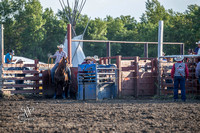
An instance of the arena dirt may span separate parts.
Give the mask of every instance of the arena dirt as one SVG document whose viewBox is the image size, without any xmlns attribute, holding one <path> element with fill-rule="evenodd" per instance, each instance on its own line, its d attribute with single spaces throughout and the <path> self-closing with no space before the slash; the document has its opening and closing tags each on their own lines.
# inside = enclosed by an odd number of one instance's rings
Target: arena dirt
<svg viewBox="0 0 200 133">
<path fill-rule="evenodd" d="M 149 132 L 200 132 L 200 100 L 189 100 L 185 103 L 181 102 L 177 102 L 175 103 L 171 100 L 164 101 L 162 100 L 135 100 L 129 99 L 117 100 L 89 101 L 64 100 L 42 99 L 33 98 L 33 99 L 20 98 L 18 99 L 0 99 L 0 132 L 144 132 L 142 133 Z"/>
</svg>

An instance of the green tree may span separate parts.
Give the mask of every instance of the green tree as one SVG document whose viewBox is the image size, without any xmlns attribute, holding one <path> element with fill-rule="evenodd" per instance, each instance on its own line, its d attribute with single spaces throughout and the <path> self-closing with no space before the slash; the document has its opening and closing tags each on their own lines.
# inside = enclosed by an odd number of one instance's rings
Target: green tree
<svg viewBox="0 0 200 133">
<path fill-rule="evenodd" d="M 44 38 L 43 38 L 41 43 L 41 47 L 43 51 L 41 55 L 40 53 L 40 59 L 45 62 L 47 62 L 48 56 L 48 54 L 54 54 L 57 49 L 57 45 L 64 42 L 64 38 L 65 38 L 67 24 L 62 20 L 58 20 L 57 16 L 56 16 L 51 8 L 46 8 L 43 14 L 43 18 L 45 21 L 45 25 L 44 23 L 43 27 L 45 30 L 44 34 Z"/>
<path fill-rule="evenodd" d="M 106 36 L 105 36 L 107 32 L 107 26 L 106 22 L 100 19 L 101 18 L 96 18 L 95 20 L 91 20 L 88 26 L 88 28 L 86 32 L 85 37 L 84 39 L 95 40 L 107 40 Z M 100 56 L 105 56 L 106 54 L 106 47 L 105 43 L 84 43 L 84 48 L 83 48 L 86 55 L 89 56 L 97 55 Z"/>
<path fill-rule="evenodd" d="M 147 0 L 146 5 L 146 10 L 144 15 L 143 13 L 141 20 L 146 21 L 147 21 L 154 24 L 158 23 L 159 20 L 168 21 L 169 19 L 169 15 L 167 11 L 165 10 L 164 6 L 161 5 L 158 1 L 159 0 Z"/>
<path fill-rule="evenodd" d="M 22 55 L 26 57 L 33 58 L 40 58 L 39 56 L 42 52 L 41 42 L 43 39 L 45 30 L 43 26 L 45 24 L 45 20 L 42 17 L 42 7 L 39 1 L 37 0 L 28 0 L 24 5 L 24 10 L 20 11 L 19 12 L 19 13 L 15 15 L 16 23 L 15 25 L 18 31 L 20 31 L 19 33 L 21 44 L 22 42 L 22 46 L 20 50 L 21 54 Z"/>
</svg>

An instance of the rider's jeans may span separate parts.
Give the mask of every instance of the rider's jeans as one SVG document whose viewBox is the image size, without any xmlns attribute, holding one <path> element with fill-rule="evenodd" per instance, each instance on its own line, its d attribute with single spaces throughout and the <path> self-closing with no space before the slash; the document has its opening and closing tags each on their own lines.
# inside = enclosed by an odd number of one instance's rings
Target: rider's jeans
<svg viewBox="0 0 200 133">
<path fill-rule="evenodd" d="M 54 83 L 54 79 L 55 71 L 57 68 L 59 64 L 58 62 L 57 65 L 56 63 L 52 69 L 51 68 L 51 73 L 52 83 Z"/>
</svg>

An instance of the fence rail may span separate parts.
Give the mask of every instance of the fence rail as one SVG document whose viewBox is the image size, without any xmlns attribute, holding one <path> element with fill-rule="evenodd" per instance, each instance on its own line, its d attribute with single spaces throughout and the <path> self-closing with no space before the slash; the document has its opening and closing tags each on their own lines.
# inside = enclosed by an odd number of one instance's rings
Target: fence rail
<svg viewBox="0 0 200 133">
<path fill-rule="evenodd" d="M 2 91 L 6 92 L 10 91 L 11 94 L 28 93 L 37 93 L 42 91 L 39 88 L 43 87 L 42 86 L 42 71 L 45 70 L 52 68 L 55 65 L 53 64 L 39 64 L 39 61 L 37 60 L 36 59 L 34 64 L 2 64 L 1 73 L 1 81 L 0 85 L 2 89 Z M 29 70 L 8 70 L 8 68 L 15 68 L 13 69 L 20 68 L 29 68 Z"/>
<path fill-rule="evenodd" d="M 113 60 L 114 59 L 118 69 L 118 87 L 119 97 L 126 96 L 133 96 L 137 97 L 143 95 L 152 95 L 156 94 L 155 87 L 155 83 L 157 79 L 157 59 L 155 58 L 141 58 L 137 56 L 135 57 L 129 57 L 115 56 L 113 57 L 103 57 L 99 59 L 100 64 L 108 64 L 109 62 L 109 60 Z"/>
<path fill-rule="evenodd" d="M 189 72 L 189 76 L 187 81 L 186 79 L 185 89 L 186 87 L 186 93 L 190 94 L 199 95 L 200 93 L 200 86 L 196 77 L 195 76 L 196 63 L 197 61 L 193 58 L 199 58 L 200 56 L 198 55 L 184 55 L 184 61 L 188 67 Z M 160 77 L 160 89 L 161 94 L 173 94 L 173 89 L 174 85 L 173 82 L 174 82 L 172 78 L 171 77 L 171 71 L 172 67 L 175 62 L 160 61 L 160 65 L 159 72 L 160 70 L 160 75 L 157 76 Z M 166 59 L 172 58 L 177 56 L 165 56 L 161 58 L 168 58 Z M 180 94 L 180 91 L 179 92 Z"/>
</svg>

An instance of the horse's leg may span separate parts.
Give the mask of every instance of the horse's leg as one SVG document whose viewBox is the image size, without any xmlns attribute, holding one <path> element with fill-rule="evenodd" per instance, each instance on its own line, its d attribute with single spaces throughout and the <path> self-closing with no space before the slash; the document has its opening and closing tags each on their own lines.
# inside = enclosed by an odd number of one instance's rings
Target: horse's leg
<svg viewBox="0 0 200 133">
<path fill-rule="evenodd" d="M 55 90 L 54 94 L 53 99 L 56 99 L 57 95 L 57 87 L 58 87 L 56 83 Z"/>
<path fill-rule="evenodd" d="M 65 92 L 65 86 L 63 91 L 63 87 L 64 85 L 61 86 L 62 91 L 62 95 L 63 99 L 66 99 Z"/>
<path fill-rule="evenodd" d="M 64 90 L 66 98 L 69 98 L 69 84 L 67 82 L 67 84 L 64 88 Z"/>
<path fill-rule="evenodd" d="M 76 99 L 76 92 L 75 88 L 71 86 L 69 89 L 70 97 L 70 98 L 75 99 Z"/>
</svg>

